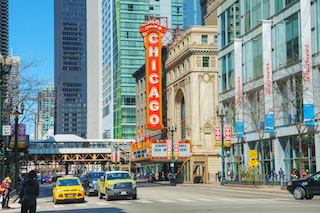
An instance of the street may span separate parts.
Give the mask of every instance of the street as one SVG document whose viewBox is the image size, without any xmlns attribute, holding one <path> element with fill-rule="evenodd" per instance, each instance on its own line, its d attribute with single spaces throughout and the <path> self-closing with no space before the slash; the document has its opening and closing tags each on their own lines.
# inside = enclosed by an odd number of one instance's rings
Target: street
<svg viewBox="0 0 320 213">
<path fill-rule="evenodd" d="M 290 212 L 315 212 L 319 213 L 320 203 L 320 195 L 311 200 L 295 200 L 291 194 L 287 193 L 268 193 L 256 190 L 226 189 L 222 187 L 208 187 L 205 185 L 197 185 L 191 186 L 179 185 L 175 187 L 146 183 L 140 183 L 138 186 L 138 196 L 137 200 L 128 199 L 107 201 L 105 199 L 99 200 L 97 196 L 86 197 L 86 203 L 66 203 L 54 205 L 52 201 L 52 188 L 51 184 L 44 184 L 40 186 L 40 195 L 38 199 L 37 212 L 55 212 L 78 213 L 109 212 L 115 212 L 119 213 L 126 212 L 137 212 L 141 213 L 146 212 L 231 212 Z M 10 205 L 14 209 L 4 210 L 1 212 L 20 212 L 20 204 L 16 202 Z"/>
</svg>

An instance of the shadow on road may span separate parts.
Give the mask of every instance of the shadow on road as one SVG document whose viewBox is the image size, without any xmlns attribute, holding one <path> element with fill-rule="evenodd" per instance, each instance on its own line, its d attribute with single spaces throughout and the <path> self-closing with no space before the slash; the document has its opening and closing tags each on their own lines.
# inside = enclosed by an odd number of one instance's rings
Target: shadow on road
<svg viewBox="0 0 320 213">
<path fill-rule="evenodd" d="M 121 209 L 112 207 L 108 208 L 104 208 L 106 207 L 102 208 L 98 208 L 82 209 L 67 210 L 63 210 L 63 212 L 64 213 L 93 213 L 100 212 L 98 213 L 104 212 L 121 213 L 126 213 Z M 57 210 L 57 211 L 52 210 L 50 211 L 40 211 L 43 213 L 51 213 L 62 212 L 62 211 Z"/>
</svg>

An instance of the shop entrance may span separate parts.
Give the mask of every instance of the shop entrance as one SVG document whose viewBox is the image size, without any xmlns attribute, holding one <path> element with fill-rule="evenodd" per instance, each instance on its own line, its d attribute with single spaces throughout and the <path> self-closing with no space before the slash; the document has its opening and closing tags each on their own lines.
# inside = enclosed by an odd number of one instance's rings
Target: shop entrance
<svg viewBox="0 0 320 213">
<path fill-rule="evenodd" d="M 207 156 L 193 156 L 188 159 L 182 164 L 177 176 L 177 182 L 184 183 L 208 183 L 208 176 L 209 178 L 208 169 L 208 160 Z"/>
</svg>

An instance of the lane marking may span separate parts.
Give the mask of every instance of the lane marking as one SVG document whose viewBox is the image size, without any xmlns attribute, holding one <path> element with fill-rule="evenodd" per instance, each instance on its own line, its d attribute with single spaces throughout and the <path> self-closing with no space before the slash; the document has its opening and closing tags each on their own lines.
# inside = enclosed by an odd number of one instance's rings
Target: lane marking
<svg viewBox="0 0 320 213">
<path fill-rule="evenodd" d="M 166 203 L 173 202 L 172 200 L 158 200 L 158 201 Z"/>
<path fill-rule="evenodd" d="M 154 203 L 152 201 L 144 200 L 137 200 L 134 202 L 145 203 L 147 204 L 148 203 Z"/>
<path fill-rule="evenodd" d="M 117 201 L 118 204 L 130 204 L 130 202 L 124 201 Z"/>
<path fill-rule="evenodd" d="M 109 203 L 105 202 L 100 202 L 98 203 L 95 204 L 102 206 L 103 205 L 111 205 Z"/>
<path fill-rule="evenodd" d="M 208 202 L 212 201 L 216 201 L 217 200 L 204 199 L 198 199 L 196 200 L 204 201 L 208 201 Z"/>
<path fill-rule="evenodd" d="M 84 207 L 89 205 L 86 204 L 75 204 L 75 206 L 80 207 Z"/>
<path fill-rule="evenodd" d="M 218 199 L 215 200 L 219 201 L 232 201 L 232 199 L 218 198 Z"/>
<path fill-rule="evenodd" d="M 178 199 L 179 201 L 188 202 L 194 202 L 196 200 L 183 199 Z"/>
<path fill-rule="evenodd" d="M 54 205 L 55 208 L 64 208 L 66 206 L 60 205 Z"/>
</svg>

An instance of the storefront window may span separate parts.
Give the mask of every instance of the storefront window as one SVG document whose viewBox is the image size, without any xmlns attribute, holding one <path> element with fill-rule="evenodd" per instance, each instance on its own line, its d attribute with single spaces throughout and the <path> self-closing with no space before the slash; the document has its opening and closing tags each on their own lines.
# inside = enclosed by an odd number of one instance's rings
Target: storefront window
<svg viewBox="0 0 320 213">
<path fill-rule="evenodd" d="M 299 30 L 298 17 L 298 13 L 295 13 L 286 19 L 286 42 L 287 50 L 286 48 L 287 56 L 287 63 L 289 64 L 298 60 L 299 58 Z"/>
</svg>

